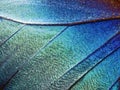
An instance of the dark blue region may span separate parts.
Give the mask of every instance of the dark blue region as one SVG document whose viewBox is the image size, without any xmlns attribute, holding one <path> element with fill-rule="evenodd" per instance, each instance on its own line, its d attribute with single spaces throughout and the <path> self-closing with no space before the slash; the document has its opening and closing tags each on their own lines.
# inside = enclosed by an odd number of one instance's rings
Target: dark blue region
<svg viewBox="0 0 120 90">
<path fill-rule="evenodd" d="M 0 22 L 2 22 L 3 18 L 0 18 Z"/>
</svg>

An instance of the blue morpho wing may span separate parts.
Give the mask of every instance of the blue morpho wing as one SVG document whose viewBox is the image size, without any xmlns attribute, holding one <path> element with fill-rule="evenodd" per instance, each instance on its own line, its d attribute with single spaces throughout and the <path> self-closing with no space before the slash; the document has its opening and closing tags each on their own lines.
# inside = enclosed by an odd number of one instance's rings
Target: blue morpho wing
<svg viewBox="0 0 120 90">
<path fill-rule="evenodd" d="M 107 18 L 113 16 L 119 16 L 120 14 L 120 5 L 118 0 L 0 0 L 0 16 L 6 18 L 7 18 L 21 22 L 26 23 L 37 23 L 44 24 L 49 23 L 47 24 L 60 23 L 71 23 L 80 21 L 91 20 L 101 18 Z"/>
<path fill-rule="evenodd" d="M 23 89 L 32 90 L 36 89 L 45 90 L 49 89 L 54 90 L 64 90 L 68 89 L 79 90 L 85 89 L 89 90 L 104 89 L 108 89 L 116 80 L 120 75 L 119 64 L 120 64 L 119 60 L 119 55 L 120 49 L 119 51 L 120 43 L 119 33 L 120 27 L 120 20 L 113 20 L 97 22 L 97 20 L 104 20 L 108 18 L 107 20 L 111 18 L 119 18 L 120 12 L 120 6 L 119 1 L 111 0 L 97 0 L 95 1 L 91 0 L 87 1 L 83 0 L 56 0 L 1 0 L 0 3 L 0 29 L 1 27 L 0 34 L 0 88 L 8 90 L 19 90 Z M 89 20 L 89 23 L 84 24 L 80 25 L 71 25 L 77 22 L 84 22 Z M 94 22 L 90 23 L 90 20 L 93 20 Z M 46 26 L 39 26 L 41 25 L 48 25 Z M 96 85 L 96 80 L 98 82 Z"/>
</svg>

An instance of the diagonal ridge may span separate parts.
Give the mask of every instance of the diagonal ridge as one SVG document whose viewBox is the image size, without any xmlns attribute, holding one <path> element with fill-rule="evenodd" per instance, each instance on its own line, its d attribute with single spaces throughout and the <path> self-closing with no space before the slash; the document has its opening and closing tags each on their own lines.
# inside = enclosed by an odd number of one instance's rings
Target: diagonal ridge
<svg viewBox="0 0 120 90">
<path fill-rule="evenodd" d="M 100 63 L 107 57 L 111 55 L 113 53 L 120 48 L 120 32 L 118 32 L 118 33 L 108 40 L 105 44 L 96 50 L 87 57 L 84 60 L 80 62 L 69 70 L 58 79 L 49 86 L 48 89 L 53 90 L 53 89 L 58 90 L 61 88 L 65 90 L 69 89 L 79 80 L 83 77 L 94 68 Z M 99 57 L 100 56 L 102 57 Z"/>
<path fill-rule="evenodd" d="M 45 26 L 71 26 L 83 24 L 90 23 L 100 22 L 103 21 L 116 20 L 120 19 L 120 16 L 113 16 L 106 18 L 100 18 L 91 20 L 79 21 L 75 22 L 61 23 L 51 23 L 51 25 L 48 21 L 48 23 L 44 23 L 43 21 L 43 23 L 39 23 L 38 21 L 38 23 L 32 22 L 25 22 L 17 20 L 10 18 L 2 16 L 0 16 L 0 18 L 7 20 L 8 20 L 22 24 L 28 25 L 32 25 Z"/>
<path fill-rule="evenodd" d="M 119 81 L 120 83 L 120 77 L 118 78 L 117 79 L 110 87 L 109 90 L 113 90 L 113 88 Z"/>
<path fill-rule="evenodd" d="M 29 60 L 30 60 L 35 56 L 41 51 L 43 50 L 50 44 L 58 37 L 66 30 L 67 30 L 69 26 L 66 27 L 61 31 L 57 34 L 51 39 L 42 47 L 35 53 L 31 56 Z M 27 62 L 26 61 L 26 63 L 27 63 Z"/>
<path fill-rule="evenodd" d="M 25 26 L 25 24 L 22 26 L 15 32 L 5 40 L 1 43 L 0 42 L 0 47 L 5 43 L 16 34 Z"/>
</svg>

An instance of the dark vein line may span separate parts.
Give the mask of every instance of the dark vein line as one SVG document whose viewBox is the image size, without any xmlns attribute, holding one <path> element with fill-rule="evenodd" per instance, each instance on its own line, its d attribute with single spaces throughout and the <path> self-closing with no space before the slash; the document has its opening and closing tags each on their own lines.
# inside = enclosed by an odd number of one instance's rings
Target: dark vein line
<svg viewBox="0 0 120 90">
<path fill-rule="evenodd" d="M 114 83 L 113 83 L 109 89 L 109 90 L 113 90 L 112 89 L 118 82 L 120 82 L 120 77 L 118 78 L 117 79 Z"/>
<path fill-rule="evenodd" d="M 68 84 L 63 81 L 65 80 L 65 77 L 68 77 L 71 74 L 72 71 L 74 71 L 75 74 L 75 71 L 74 70 L 78 70 L 76 68 L 79 67 L 79 65 L 81 65 L 82 63 L 85 63 L 85 62 L 91 61 L 91 60 L 89 60 L 90 57 L 95 54 L 96 52 L 99 52 L 101 50 L 102 47 L 104 51 L 104 48 L 107 46 L 108 47 L 107 45 L 108 45 L 108 43 L 110 43 L 112 39 L 113 40 L 117 35 L 120 35 L 120 32 L 119 32 L 113 36 L 113 37 L 109 39 L 105 44 L 99 47 L 98 49 L 94 51 L 95 51 L 88 55 L 85 59 L 83 59 L 83 60 L 70 69 L 65 73 L 60 78 L 53 82 L 51 85 L 52 86 L 52 88 L 55 88 L 56 89 L 57 87 L 54 86 L 58 86 L 59 87 L 59 83 L 64 82 L 64 84 L 63 87 L 68 88 L 66 86 L 64 86 L 65 84 Z M 98 65 L 97 64 L 94 65 L 92 62 L 93 65 L 92 65 L 92 67 L 91 66 L 89 66 L 89 70 L 88 71 L 86 70 L 87 72 L 84 73 L 84 71 L 82 71 L 82 73 L 81 73 L 82 74 L 80 78 L 82 78 L 84 75 L 85 74 L 93 69 L 91 69 Z M 104 57 L 106 57 L 109 56 L 110 53 L 113 53 L 113 51 L 108 53 L 107 53 L 107 55 L 103 57 L 103 58 L 101 57 L 102 59 L 104 59 Z M 97 59 L 98 63 L 102 62 L 103 60 L 99 61 Z M 120 46 L 115 47 L 115 48 L 120 47 Z M 69 80 L 71 78 L 73 78 L 70 76 Z M 74 80 L 73 81 L 71 81 L 73 84 Z M 83 66 L 83 67 L 85 67 Z M 120 38 L 120 37 L 119 37 Z M 99 58 L 98 58 L 99 59 Z M 88 59 L 88 60 L 87 59 Z M 95 61 L 94 61 L 95 62 Z M 97 63 L 97 62 L 96 63 Z M 83 73 L 83 74 L 82 73 Z M 70 84 L 71 84 L 71 83 Z"/>
<path fill-rule="evenodd" d="M 50 44 L 58 37 L 66 30 L 67 30 L 69 26 L 66 27 L 61 31 L 52 38 L 50 39 L 52 40 L 50 40 L 42 47 L 35 53 L 31 56 L 33 57 L 29 57 L 31 58 L 28 60 L 30 60 L 35 56 L 41 51 L 43 50 Z"/>
<path fill-rule="evenodd" d="M 28 25 L 32 25 L 45 26 L 70 26 L 84 24 L 89 23 L 93 23 L 98 22 L 112 20 L 116 20 L 120 19 L 120 16 L 113 16 L 106 18 L 99 18 L 101 19 L 97 18 L 99 19 L 87 20 L 83 21 L 69 22 L 65 23 L 59 22 L 54 23 L 48 22 L 47 23 L 45 22 L 41 23 L 37 22 L 39 23 L 35 22 L 37 23 L 33 22 L 26 22 L 18 20 L 17 20 L 10 18 L 2 16 L 0 16 L 0 18 L 4 18 L 3 19 L 15 22 Z"/>
<path fill-rule="evenodd" d="M 6 82 L 6 83 L 1 86 L 0 85 L 0 90 L 4 90 L 4 89 L 6 86 L 11 80 L 18 72 L 18 70 L 12 75 L 11 76 Z"/>
<path fill-rule="evenodd" d="M 76 66 L 83 63 L 84 61 L 97 52 L 102 48 L 107 45 L 110 41 L 118 35 L 120 34 L 120 32 L 117 32 L 116 34 L 112 36 L 109 40 L 106 41 L 108 42 L 106 42 L 98 48 L 93 52 L 87 56 L 87 57 L 77 64 L 74 66 Z M 73 66 L 70 70 L 74 68 Z"/>
<path fill-rule="evenodd" d="M 21 27 L 15 32 L 5 40 L 1 43 L 0 42 L 0 47 L 4 44 L 9 40 L 22 29 L 25 25 L 25 24 Z"/>
<path fill-rule="evenodd" d="M 85 73 L 81 76 L 83 77 L 81 77 L 77 80 L 75 80 L 77 81 L 73 83 L 68 89 L 69 90 L 78 82 L 80 81 L 78 80 L 80 80 L 92 70 L 102 62 L 108 57 L 118 50 L 119 48 L 120 50 L 120 47 L 117 48 L 105 57 L 93 67 Z"/>
<path fill-rule="evenodd" d="M 66 27 L 61 31 L 57 34 L 49 41 L 41 48 L 27 60 L 24 60 L 27 62 L 25 62 L 20 66 L 18 68 L 9 78 L 5 83 L 6 84 L 0 85 L 0 90 L 1 88 L 4 89 L 14 77 L 15 75 L 16 77 L 16 75 L 19 71 L 19 70 L 23 68 L 25 64 L 26 64 L 32 59 L 34 59 L 32 58 L 38 54 L 38 53 L 44 49 L 50 44 L 58 37 L 66 30 L 68 29 L 68 26 Z"/>
</svg>

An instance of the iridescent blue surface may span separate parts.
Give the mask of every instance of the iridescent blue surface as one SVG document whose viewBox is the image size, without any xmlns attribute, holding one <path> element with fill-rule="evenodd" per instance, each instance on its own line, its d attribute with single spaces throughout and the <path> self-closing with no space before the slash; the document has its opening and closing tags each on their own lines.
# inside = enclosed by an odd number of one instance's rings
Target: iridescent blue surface
<svg viewBox="0 0 120 90">
<path fill-rule="evenodd" d="M 0 0 L 0 90 L 109 90 L 107 89 L 119 90 L 120 85 L 118 79 L 120 76 L 120 0 Z"/>
<path fill-rule="evenodd" d="M 30 59 L 28 64 L 25 64 L 24 68 L 12 79 L 7 88 L 8 89 L 16 90 L 17 89 L 23 88 L 23 89 L 27 87 L 27 88 L 32 90 L 33 89 L 40 88 L 41 90 L 45 90 L 50 84 L 56 80 L 62 75 L 79 62 L 81 61 L 98 48 L 102 45 L 112 37 L 119 31 L 119 20 L 114 20 L 112 21 L 101 22 L 90 24 L 89 24 L 74 26 L 70 27 L 66 30 L 49 45 L 43 50 L 39 52 L 31 59 Z M 114 25 L 114 26 L 111 25 L 115 24 Z M 105 26 L 103 25 L 106 24 Z"/>
<path fill-rule="evenodd" d="M 92 70 L 77 83 L 72 89 L 73 90 L 108 90 L 110 86 L 116 79 L 117 78 L 119 77 L 120 73 L 120 66 L 119 68 L 120 64 L 120 49 L 118 50 L 113 54 L 108 57 L 101 63 L 95 68 Z"/>
<path fill-rule="evenodd" d="M 63 75 L 48 87 L 48 88 L 55 89 L 61 88 L 65 90 L 70 88 L 73 85 L 79 80 L 83 78 L 84 78 L 84 76 L 88 73 L 100 63 L 106 58 L 104 57 L 107 57 L 116 51 L 116 49 L 120 48 L 120 34 L 118 33 L 102 46 L 96 50 L 88 56 L 83 60 L 81 61 L 73 67 L 70 69 Z"/>
<path fill-rule="evenodd" d="M 105 18 L 115 16 L 119 16 L 120 14 L 120 5 L 118 1 L 112 0 L 0 0 L 0 16 L 1 16 L 13 19 L 17 21 L 19 21 L 31 23 L 62 23 L 75 22 L 89 20 L 97 19 L 101 18 Z"/>
</svg>

